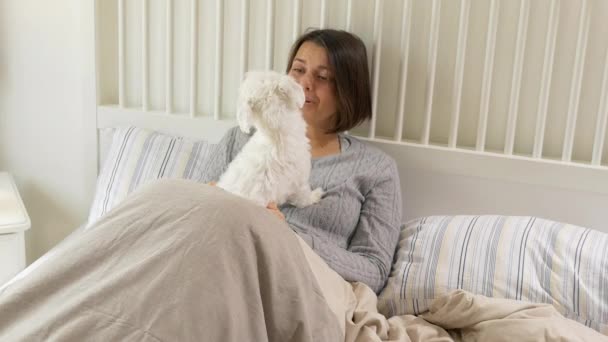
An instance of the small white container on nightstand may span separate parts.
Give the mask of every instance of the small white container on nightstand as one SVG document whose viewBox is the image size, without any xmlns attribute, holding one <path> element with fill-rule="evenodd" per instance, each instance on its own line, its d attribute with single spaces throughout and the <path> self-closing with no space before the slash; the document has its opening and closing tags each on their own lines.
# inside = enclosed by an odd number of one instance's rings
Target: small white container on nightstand
<svg viewBox="0 0 608 342">
<path fill-rule="evenodd" d="M 26 261 L 25 256 L 25 250 L 24 233 L 31 225 L 29 217 L 13 179 L 7 172 L 0 172 L 0 285 L 4 284 L 19 272 L 25 268 Z"/>
</svg>

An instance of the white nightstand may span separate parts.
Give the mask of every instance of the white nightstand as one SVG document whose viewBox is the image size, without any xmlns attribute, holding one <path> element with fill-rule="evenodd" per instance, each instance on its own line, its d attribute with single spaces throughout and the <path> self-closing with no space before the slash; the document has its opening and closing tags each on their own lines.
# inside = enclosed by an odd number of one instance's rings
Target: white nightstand
<svg viewBox="0 0 608 342">
<path fill-rule="evenodd" d="M 31 225 L 30 220 L 13 179 L 7 172 L 0 172 L 0 286 L 26 267 L 24 233 Z"/>
</svg>

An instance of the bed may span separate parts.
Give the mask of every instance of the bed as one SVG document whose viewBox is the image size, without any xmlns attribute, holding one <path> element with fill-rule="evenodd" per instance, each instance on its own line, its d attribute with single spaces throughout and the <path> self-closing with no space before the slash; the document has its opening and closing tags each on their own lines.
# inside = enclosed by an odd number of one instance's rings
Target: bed
<svg viewBox="0 0 608 342">
<path fill-rule="evenodd" d="M 608 230 L 605 209 L 608 205 L 608 100 L 608 26 L 601 19 L 608 11 L 608 5 L 601 1 L 499 1 L 412 1 L 304 1 L 244 0 L 238 1 L 120 0 L 85 2 L 83 16 L 92 23 L 85 32 L 88 74 L 83 90 L 90 157 L 85 169 L 95 192 L 88 223 L 94 222 L 148 183 L 159 178 L 199 180 L 204 158 L 227 130 L 234 125 L 234 104 L 240 79 L 247 70 L 264 69 L 284 70 L 290 43 L 308 27 L 330 27 L 352 31 L 364 39 L 371 57 L 373 118 L 350 133 L 389 153 L 398 162 L 403 196 L 403 224 L 389 282 L 377 298 L 355 288 L 360 303 L 350 311 L 378 309 L 383 317 L 410 317 L 381 323 L 360 317 L 356 338 L 398 339 L 412 325 L 422 337 L 427 326 L 417 318 L 465 333 L 464 325 L 515 320 L 515 328 L 524 326 L 518 319 L 550 309 L 546 317 L 566 316 L 568 321 L 545 322 L 529 331 L 557 332 L 559 325 L 573 333 L 582 326 L 590 328 L 561 338 L 599 338 L 591 332 L 608 333 Z M 493 317 L 471 312 L 469 317 L 482 317 L 478 321 L 458 322 L 448 320 L 466 303 L 487 304 L 477 295 L 502 301 Z M 499 326 L 497 335 L 484 335 L 472 329 L 469 339 L 498 338 L 507 327 Z M 44 263 L 46 257 L 25 270 L 13 282 L 26 278 Z M 459 337 L 440 332 L 437 338 Z M 154 136 L 154 146 L 143 147 Z"/>
</svg>

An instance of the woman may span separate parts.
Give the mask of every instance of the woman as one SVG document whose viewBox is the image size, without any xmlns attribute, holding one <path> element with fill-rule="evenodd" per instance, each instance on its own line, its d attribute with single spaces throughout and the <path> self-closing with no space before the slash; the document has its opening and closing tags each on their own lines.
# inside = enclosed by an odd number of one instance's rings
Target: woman
<svg viewBox="0 0 608 342">
<path fill-rule="evenodd" d="M 368 65 L 365 46 L 359 38 L 347 32 L 329 29 L 308 31 L 294 43 L 289 57 L 287 71 L 304 89 L 306 101 L 302 110 L 304 118 L 308 125 L 307 134 L 311 144 L 312 165 L 310 182 L 312 188 L 322 187 L 326 193 L 319 203 L 305 208 L 298 208 L 288 205 L 278 208 L 271 202 L 268 207 L 278 217 L 287 221 L 290 226 L 330 267 L 347 281 L 359 281 L 369 286 L 377 293 L 382 289 L 389 275 L 394 252 L 398 239 L 401 216 L 401 203 L 399 177 L 395 163 L 389 156 L 343 133 L 371 117 L 371 104 Z M 207 181 L 216 180 L 250 137 L 234 127 L 219 143 L 220 149 L 207 175 Z"/>
</svg>

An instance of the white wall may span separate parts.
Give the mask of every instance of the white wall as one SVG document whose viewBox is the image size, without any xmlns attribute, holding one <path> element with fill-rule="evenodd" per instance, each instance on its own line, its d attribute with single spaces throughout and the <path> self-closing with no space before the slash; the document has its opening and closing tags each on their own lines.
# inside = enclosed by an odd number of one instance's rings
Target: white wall
<svg viewBox="0 0 608 342">
<path fill-rule="evenodd" d="M 50 1 L 21 0 L 17 1 L 0 1 L 0 168 L 13 174 L 32 221 L 32 228 L 26 235 L 28 264 L 36 259 L 58 242 L 85 219 L 91 195 L 91 184 L 86 184 L 82 170 L 84 164 L 82 100 L 82 37 L 80 24 L 82 0 L 58 0 Z"/>
</svg>

